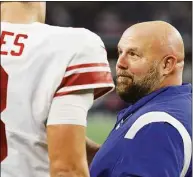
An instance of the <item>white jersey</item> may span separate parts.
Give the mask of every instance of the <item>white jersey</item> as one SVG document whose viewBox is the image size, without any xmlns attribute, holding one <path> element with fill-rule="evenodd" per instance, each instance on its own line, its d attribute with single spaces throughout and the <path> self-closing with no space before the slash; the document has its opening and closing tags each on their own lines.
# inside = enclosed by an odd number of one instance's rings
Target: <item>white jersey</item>
<svg viewBox="0 0 193 177">
<path fill-rule="evenodd" d="M 1 177 L 49 177 L 49 164 L 46 137 L 46 123 L 49 118 L 49 112 L 53 99 L 79 90 L 88 89 L 94 89 L 94 95 L 95 99 L 109 92 L 114 86 L 104 45 L 100 38 L 95 34 L 83 28 L 65 28 L 52 26 L 35 22 L 31 24 L 19 24 L 1 23 L 1 121 L 1 141 L 5 138 L 2 131 L 3 123 L 5 124 L 8 152 L 6 157 L 1 163 Z M 3 154 L 6 149 L 2 147 L 1 154 Z"/>
</svg>

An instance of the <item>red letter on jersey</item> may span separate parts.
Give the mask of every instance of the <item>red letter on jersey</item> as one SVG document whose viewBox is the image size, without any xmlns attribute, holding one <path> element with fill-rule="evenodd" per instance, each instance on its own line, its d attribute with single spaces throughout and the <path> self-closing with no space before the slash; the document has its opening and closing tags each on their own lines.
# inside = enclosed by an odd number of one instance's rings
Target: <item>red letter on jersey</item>
<svg viewBox="0 0 193 177">
<path fill-rule="evenodd" d="M 12 56 L 20 56 L 22 53 L 24 48 L 24 44 L 19 42 L 19 39 L 22 38 L 26 39 L 29 37 L 27 35 L 23 34 L 17 34 L 16 38 L 14 42 L 14 45 L 21 47 L 20 48 L 19 52 L 16 52 L 12 50 L 11 53 Z"/>
<path fill-rule="evenodd" d="M 12 32 L 4 31 L 2 31 L 1 38 L 1 48 L 2 50 L 2 45 L 5 45 L 6 43 L 6 36 L 14 36 L 15 38 L 15 39 L 13 37 L 12 40 L 14 39 L 14 41 L 13 44 L 18 47 L 19 47 L 19 51 L 17 52 L 13 50 L 10 51 L 10 54 L 13 56 L 18 56 L 22 55 L 24 48 L 24 43 L 19 42 L 20 39 L 22 38 L 26 39 L 29 37 L 25 34 L 18 34 L 15 36 L 16 35 Z M 8 51 L 0 51 L 0 54 L 3 55 L 7 55 L 9 54 Z"/>
<path fill-rule="evenodd" d="M 6 31 L 2 31 L 1 38 L 1 44 L 0 45 L 2 49 L 2 45 L 5 44 L 6 44 L 5 37 L 7 36 L 5 35 L 10 36 L 14 36 L 14 33 Z M 6 55 L 9 53 L 6 51 L 0 51 L 0 54 L 2 55 Z"/>
</svg>

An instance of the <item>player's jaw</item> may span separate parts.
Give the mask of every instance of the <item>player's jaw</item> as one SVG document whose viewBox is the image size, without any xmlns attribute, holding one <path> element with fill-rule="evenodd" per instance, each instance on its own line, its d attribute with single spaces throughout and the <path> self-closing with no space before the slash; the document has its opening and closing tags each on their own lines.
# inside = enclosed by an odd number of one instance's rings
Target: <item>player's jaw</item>
<svg viewBox="0 0 193 177">
<path fill-rule="evenodd" d="M 126 74 L 119 74 L 122 72 L 117 71 L 116 82 L 116 91 L 120 98 L 126 102 L 130 103 L 134 103 L 138 101 L 138 100 L 152 92 L 160 83 L 159 82 L 160 79 L 158 78 L 160 77 L 158 69 L 157 70 L 156 66 L 152 65 L 149 69 L 147 73 L 144 75 L 139 76 L 133 75 L 133 76 Z"/>
</svg>

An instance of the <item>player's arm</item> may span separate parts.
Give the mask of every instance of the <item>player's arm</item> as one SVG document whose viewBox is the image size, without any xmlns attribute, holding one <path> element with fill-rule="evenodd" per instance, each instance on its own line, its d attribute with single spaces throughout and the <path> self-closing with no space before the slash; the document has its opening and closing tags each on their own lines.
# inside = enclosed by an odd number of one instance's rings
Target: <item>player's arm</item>
<svg viewBox="0 0 193 177">
<path fill-rule="evenodd" d="M 60 84 L 54 94 L 54 102 L 52 105 L 51 112 L 49 117 L 48 126 L 48 142 L 49 154 L 51 162 L 51 171 L 52 177 L 61 173 L 66 174 L 63 176 L 67 177 L 67 173 L 73 177 L 77 175 L 82 176 L 88 176 L 88 164 L 86 158 L 86 138 L 85 131 L 87 111 L 91 106 L 94 100 L 114 89 L 114 85 L 108 61 L 107 60 L 107 54 L 104 48 L 104 45 L 101 39 L 95 34 L 86 30 L 82 30 L 81 39 L 77 38 L 76 46 L 72 46 L 75 51 L 76 49 L 76 53 L 70 60 L 63 76 L 62 76 Z M 92 94 L 87 95 L 89 98 L 85 98 L 86 95 L 74 94 L 78 91 L 85 91 L 87 90 L 92 90 Z M 66 56 L 65 51 L 61 50 L 56 54 L 60 59 L 62 55 Z M 61 102 L 61 110 L 57 110 L 60 105 L 56 105 L 57 102 Z M 57 125 L 53 125 L 56 119 L 61 121 Z M 65 98 L 70 98 L 67 100 L 61 100 Z M 93 98 L 90 99 L 89 95 Z M 73 95 L 76 98 L 72 98 Z"/>
<path fill-rule="evenodd" d="M 49 150 L 50 166 L 50 173 L 51 177 L 89 177 L 88 167 L 87 165 L 85 147 L 85 127 L 77 125 L 51 125 L 47 127 L 48 143 Z"/>
<path fill-rule="evenodd" d="M 94 96 L 92 90 L 88 90 L 84 91 L 81 91 L 77 93 L 67 95 L 62 97 L 56 98 L 53 101 L 50 112 L 47 124 L 47 128 L 48 148 L 50 163 L 50 171 L 51 177 L 89 177 L 88 166 L 86 155 L 86 122 L 87 112 L 92 105 Z"/>
<path fill-rule="evenodd" d="M 87 157 L 88 165 L 90 165 L 95 155 L 100 148 L 101 146 L 102 145 L 98 144 L 87 137 L 86 140 L 86 149 Z"/>
<path fill-rule="evenodd" d="M 165 113 L 159 112 L 150 112 L 140 117 L 132 126 L 125 135 L 122 146 L 122 156 L 121 161 L 118 161 L 116 166 L 114 170 L 114 175 L 118 177 L 135 176 L 145 177 L 150 176 L 170 176 L 174 177 L 185 176 L 190 163 L 191 153 L 184 154 L 186 150 L 188 152 L 191 147 L 191 141 L 190 137 L 188 133 L 181 123 L 171 116 Z"/>
<path fill-rule="evenodd" d="M 81 39 L 84 35 L 83 39 L 79 40 L 81 43 L 77 42 L 78 46 L 77 45 L 78 50 L 75 55 L 69 63 L 64 76 L 54 96 L 56 97 L 60 97 L 82 90 L 93 89 L 94 99 L 96 99 L 113 90 L 114 86 L 112 77 L 111 72 L 107 58 L 107 53 L 104 45 L 100 37 L 93 33 L 87 30 L 82 30 Z M 99 150 L 99 145 L 87 139 L 86 146 L 88 161 L 90 163 L 95 154 Z M 73 47 L 74 50 L 77 47 Z"/>
</svg>

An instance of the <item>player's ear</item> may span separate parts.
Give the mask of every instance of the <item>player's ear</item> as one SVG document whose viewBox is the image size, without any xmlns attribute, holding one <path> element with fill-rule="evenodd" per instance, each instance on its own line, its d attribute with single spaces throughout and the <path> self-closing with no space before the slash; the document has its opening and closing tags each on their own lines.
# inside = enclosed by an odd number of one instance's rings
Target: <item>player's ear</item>
<svg viewBox="0 0 193 177">
<path fill-rule="evenodd" d="M 177 58 L 176 57 L 172 55 L 167 55 L 169 56 L 164 57 L 162 61 L 162 64 L 161 68 L 162 66 L 161 70 L 162 68 L 162 73 L 163 75 L 167 75 L 173 72 L 177 63 Z"/>
</svg>

